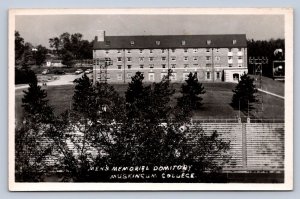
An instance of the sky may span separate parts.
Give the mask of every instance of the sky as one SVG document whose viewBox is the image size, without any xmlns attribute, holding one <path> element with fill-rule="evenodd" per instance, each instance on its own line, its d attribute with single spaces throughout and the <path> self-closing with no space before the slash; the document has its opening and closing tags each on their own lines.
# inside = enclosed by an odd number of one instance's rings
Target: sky
<svg viewBox="0 0 300 199">
<path fill-rule="evenodd" d="M 36 45 L 40 44 L 49 48 L 49 38 L 55 37 L 65 32 L 74 33 L 79 33 L 83 34 L 83 39 L 92 40 L 99 32 L 99 30 L 105 30 L 105 34 L 109 36 L 122 35 L 179 35 L 186 34 L 190 35 L 201 34 L 246 34 L 247 39 L 262 40 L 267 40 L 271 39 L 284 38 L 284 15 L 137 15 L 50 15 L 18 15 L 16 18 L 16 24 L 15 29 L 20 32 L 25 41 Z"/>
</svg>

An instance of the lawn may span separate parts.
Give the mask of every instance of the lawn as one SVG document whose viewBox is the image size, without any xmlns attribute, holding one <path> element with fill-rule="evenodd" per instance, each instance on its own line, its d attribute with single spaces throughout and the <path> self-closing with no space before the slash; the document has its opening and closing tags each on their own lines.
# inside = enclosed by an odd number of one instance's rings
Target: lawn
<svg viewBox="0 0 300 199">
<path fill-rule="evenodd" d="M 198 111 L 194 111 L 194 118 L 211 119 L 236 118 L 239 114 L 239 110 L 234 110 L 230 105 L 231 100 L 232 96 L 232 90 L 236 85 L 232 83 L 203 83 L 205 88 L 206 92 L 203 96 L 203 107 Z M 43 87 L 47 90 L 49 103 L 53 106 L 55 113 L 58 114 L 70 108 L 72 102 L 72 98 L 74 89 L 74 85 L 63 85 L 61 86 L 53 86 Z M 256 111 L 251 111 L 250 115 L 260 118 L 284 118 L 284 100 L 264 93 L 260 93 L 263 97 L 263 110 L 260 104 L 256 105 Z M 23 93 L 22 89 L 18 89 L 15 93 L 16 107 L 16 119 L 19 121 L 22 117 L 22 108 L 21 106 Z M 172 100 L 172 104 L 176 104 L 176 98 L 180 96 L 180 88 L 181 84 L 172 84 L 176 91 Z M 120 93 L 123 97 L 128 85 L 126 84 L 117 84 L 113 86 Z M 246 116 L 248 113 L 241 113 L 240 112 L 241 116 Z"/>
</svg>

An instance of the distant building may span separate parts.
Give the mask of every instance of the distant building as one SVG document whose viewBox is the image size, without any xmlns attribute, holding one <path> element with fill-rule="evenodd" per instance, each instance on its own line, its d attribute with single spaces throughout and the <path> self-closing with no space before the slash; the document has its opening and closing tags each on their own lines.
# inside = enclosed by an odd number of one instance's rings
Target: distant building
<svg viewBox="0 0 300 199">
<path fill-rule="evenodd" d="M 46 66 L 49 67 L 62 67 L 66 65 L 62 64 L 62 60 L 50 59 L 46 59 Z"/>
<path fill-rule="evenodd" d="M 185 80 L 190 72 L 197 72 L 199 81 L 218 82 L 237 82 L 242 74 L 248 72 L 247 65 L 247 49 L 246 34 L 216 35 L 177 35 L 145 36 L 106 36 L 104 31 L 98 36 L 96 36 L 93 48 L 93 56 L 94 60 L 111 60 L 109 65 L 106 70 L 106 77 L 108 82 L 113 82 L 118 83 L 131 81 L 131 77 L 138 71 L 144 73 L 145 81 L 152 82 L 160 81 L 163 76 L 167 74 L 168 69 L 172 69 L 173 72 L 171 80 L 175 82 L 180 82 Z M 104 62 L 96 61 L 94 67 L 94 81 L 100 80 L 100 74 L 104 72 L 100 70 L 100 64 Z"/>
</svg>

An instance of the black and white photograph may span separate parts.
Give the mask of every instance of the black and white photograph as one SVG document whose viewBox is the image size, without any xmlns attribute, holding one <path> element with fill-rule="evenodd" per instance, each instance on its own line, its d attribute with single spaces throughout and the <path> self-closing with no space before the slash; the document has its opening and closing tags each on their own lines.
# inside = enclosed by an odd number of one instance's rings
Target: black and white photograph
<svg viewBox="0 0 300 199">
<path fill-rule="evenodd" d="M 9 17 L 9 190 L 14 191 L 64 191 L 173 190 L 292 190 L 293 183 L 293 9 L 284 8 L 165 8 L 161 9 L 10 9 Z"/>
</svg>

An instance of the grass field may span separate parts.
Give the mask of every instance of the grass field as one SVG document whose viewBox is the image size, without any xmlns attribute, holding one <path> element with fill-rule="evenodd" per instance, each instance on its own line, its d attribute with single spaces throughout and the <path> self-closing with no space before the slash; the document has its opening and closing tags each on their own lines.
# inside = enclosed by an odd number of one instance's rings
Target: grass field
<svg viewBox="0 0 300 199">
<path fill-rule="evenodd" d="M 203 105 L 202 109 L 193 113 L 194 118 L 205 119 L 216 119 L 235 118 L 239 115 L 239 111 L 233 109 L 230 105 L 231 100 L 232 96 L 232 91 L 236 84 L 230 83 L 203 83 L 205 88 L 206 92 L 203 96 Z M 74 85 L 64 85 L 60 86 L 52 86 L 44 87 L 45 90 L 47 90 L 49 103 L 53 106 L 55 113 L 58 114 L 70 108 L 72 102 L 72 98 L 74 89 Z M 260 93 L 263 97 L 263 103 L 264 101 L 263 110 L 260 105 L 256 105 L 256 111 L 251 111 L 250 115 L 254 117 L 261 118 L 284 118 L 284 100 L 264 93 Z M 22 101 L 23 93 L 22 89 L 17 89 L 15 93 L 16 111 L 16 119 L 19 120 L 22 118 L 22 109 L 21 105 Z M 126 84 L 117 84 L 113 86 L 123 97 L 128 85 Z M 176 98 L 180 96 L 180 88 L 181 84 L 173 84 L 173 87 L 177 90 L 171 103 L 176 104 Z M 247 113 L 241 113 L 242 117 L 247 115 Z M 274 89 L 274 85 L 270 86 Z M 281 92 L 277 94 L 282 94 Z"/>
</svg>

